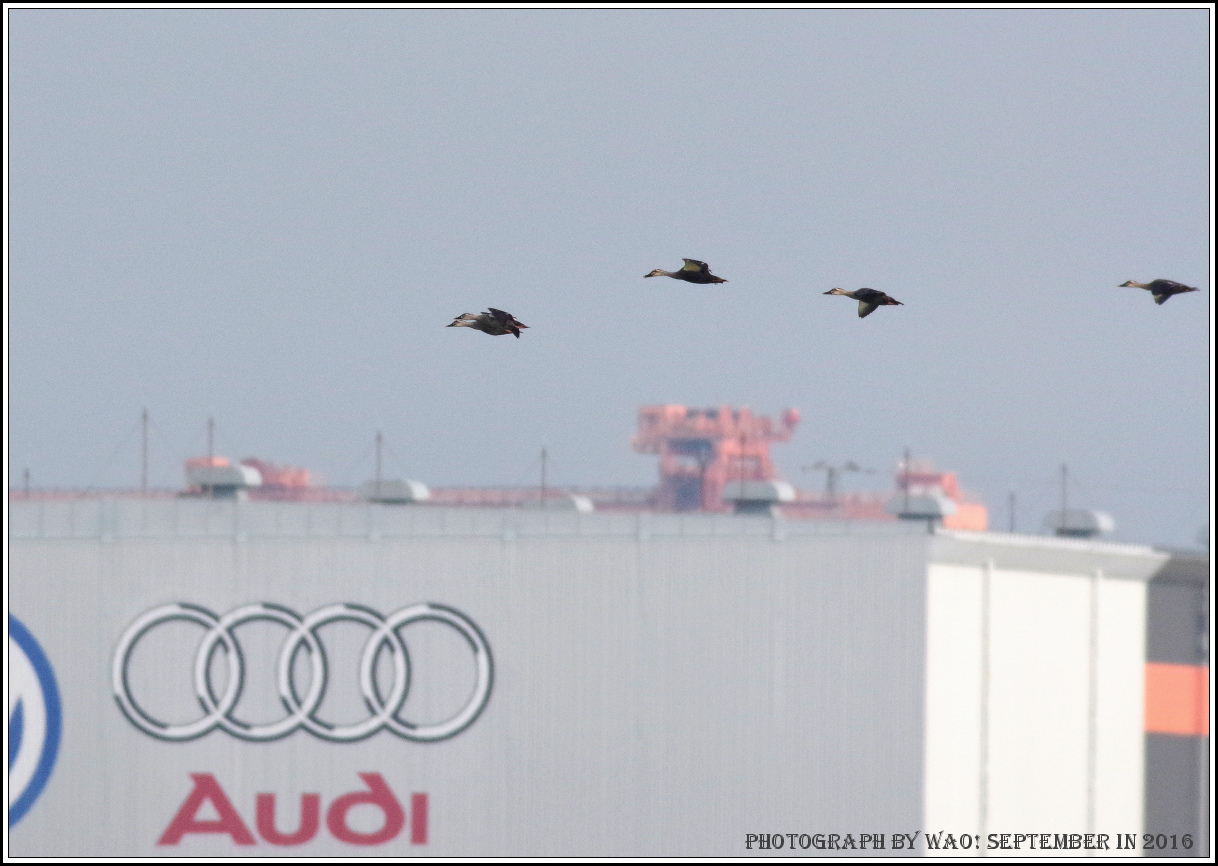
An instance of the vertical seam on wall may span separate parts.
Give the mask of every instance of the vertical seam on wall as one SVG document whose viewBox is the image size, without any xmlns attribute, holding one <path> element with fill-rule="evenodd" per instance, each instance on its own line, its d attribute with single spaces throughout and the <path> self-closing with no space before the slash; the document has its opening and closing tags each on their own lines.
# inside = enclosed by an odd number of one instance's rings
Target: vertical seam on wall
<svg viewBox="0 0 1218 866">
<path fill-rule="evenodd" d="M 1096 788 L 1098 765 L 1098 671 L 1099 655 L 1098 638 L 1099 592 L 1103 574 L 1102 569 L 1097 569 L 1092 577 L 1090 589 L 1088 683 L 1086 810 L 1086 827 L 1088 833 L 1094 833 L 1096 829 Z"/>
<path fill-rule="evenodd" d="M 980 624 L 981 630 L 979 752 L 979 820 L 980 840 L 984 840 L 987 834 L 988 825 L 989 785 L 989 714 L 990 670 L 990 598 L 992 575 L 994 564 L 993 559 L 987 559 L 982 571 Z M 985 848 L 979 844 L 981 857 L 986 856 Z"/>
</svg>

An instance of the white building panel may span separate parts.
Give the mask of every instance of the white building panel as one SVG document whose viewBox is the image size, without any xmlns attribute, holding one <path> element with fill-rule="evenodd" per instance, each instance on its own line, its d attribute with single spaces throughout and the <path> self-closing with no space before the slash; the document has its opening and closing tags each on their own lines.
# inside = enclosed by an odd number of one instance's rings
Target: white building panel
<svg viewBox="0 0 1218 866">
<path fill-rule="evenodd" d="M 981 734 L 984 709 L 982 700 L 984 631 L 982 615 L 983 590 L 982 569 L 948 565 L 932 565 L 928 570 L 926 678 L 926 762 L 924 788 L 926 826 L 968 834 L 981 834 L 983 794 L 982 751 L 985 746 Z M 950 853 L 973 857 L 976 851 L 958 850 Z"/>
<path fill-rule="evenodd" d="M 989 805 L 986 832 L 1030 832 L 1019 828 L 1057 827 L 1059 832 L 1085 832 L 1086 822 L 1088 731 L 1089 609 L 1089 581 L 1086 577 L 993 571 L 990 612 L 989 777 Z"/>
<path fill-rule="evenodd" d="M 1143 810 L 1143 684 L 1145 656 L 1145 581 L 1164 559 L 1143 549 L 1050 540 L 946 533 L 936 538 L 937 551 L 928 573 L 927 686 L 925 812 L 927 826 L 989 839 L 991 834 L 1014 834 L 1107 833 L 1110 856 L 1137 856 L 1139 851 L 1116 851 L 1116 834 L 1140 834 Z M 1087 851 L 1034 850 L 1025 839 L 1017 853 L 1022 856 L 1088 855 Z M 941 852 L 968 856 L 967 850 Z"/>
<path fill-rule="evenodd" d="M 1103 577 L 1100 583 L 1098 629 L 1097 762 L 1095 788 L 1095 826 L 1128 827 L 1123 833 L 1143 833 L 1145 782 L 1145 734 L 1144 730 L 1147 599 L 1147 586 L 1142 582 Z"/>
</svg>

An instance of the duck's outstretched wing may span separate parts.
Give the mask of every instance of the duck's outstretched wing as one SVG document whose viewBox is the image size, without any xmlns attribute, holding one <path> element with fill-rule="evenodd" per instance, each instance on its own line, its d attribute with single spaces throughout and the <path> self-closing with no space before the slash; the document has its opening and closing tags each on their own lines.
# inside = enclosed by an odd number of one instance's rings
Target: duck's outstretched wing
<svg viewBox="0 0 1218 866">
<path fill-rule="evenodd" d="M 879 304 L 873 301 L 863 300 L 859 300 L 858 315 L 861 318 L 868 316 L 871 313 L 876 310 Z"/>
<path fill-rule="evenodd" d="M 685 263 L 681 270 L 685 271 L 710 275 L 709 266 L 704 262 L 687 258 L 682 259 Z"/>
<path fill-rule="evenodd" d="M 511 314 L 504 311 L 493 308 L 488 308 L 489 313 L 504 330 L 504 332 L 513 334 L 516 338 L 520 338 L 520 329 L 529 327 L 518 320 Z"/>
<path fill-rule="evenodd" d="M 1153 292 L 1153 298 L 1156 304 L 1161 305 L 1167 301 L 1174 293 L 1168 292 Z"/>
</svg>

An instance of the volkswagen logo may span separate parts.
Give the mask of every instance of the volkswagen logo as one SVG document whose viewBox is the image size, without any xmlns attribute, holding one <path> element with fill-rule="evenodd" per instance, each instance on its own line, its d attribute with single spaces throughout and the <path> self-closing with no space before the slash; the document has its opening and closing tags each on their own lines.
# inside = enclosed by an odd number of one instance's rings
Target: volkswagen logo
<svg viewBox="0 0 1218 866">
<path fill-rule="evenodd" d="M 112 671 L 114 695 L 121 710 L 132 723 L 151 736 L 170 741 L 186 741 L 201 737 L 217 727 L 246 742 L 277 740 L 301 728 L 322 739 L 337 742 L 355 742 L 386 728 L 406 740 L 432 742 L 452 737 L 470 725 L 485 708 L 492 688 L 493 666 L 489 645 L 477 625 L 462 613 L 444 605 L 425 603 L 404 608 L 386 617 L 366 607 L 344 603 L 327 606 L 301 617 L 284 606 L 268 603 L 250 603 L 221 616 L 195 604 L 173 603 L 148 611 L 133 622 L 124 633 L 115 652 Z M 467 703 L 446 721 L 419 725 L 400 717 L 411 683 L 410 653 L 399 631 L 409 624 L 429 620 L 455 629 L 473 650 L 477 679 Z M 192 687 L 204 714 L 194 721 L 172 725 L 151 715 L 132 694 L 129 674 L 132 652 L 142 636 L 159 626 L 177 620 L 203 626 L 205 632 L 195 652 Z M 287 715 L 269 723 L 253 724 L 235 717 L 234 711 L 245 684 L 245 660 L 234 630 L 239 625 L 257 621 L 276 623 L 289 629 L 276 658 L 277 695 Z M 343 621 L 358 623 L 372 629 L 359 658 L 358 685 L 369 715 L 355 723 L 335 724 L 320 718 L 318 712 L 330 674 L 325 648 L 317 632 L 322 626 Z M 384 694 L 377 675 L 378 661 L 387 654 L 393 674 Z M 213 661 L 219 652 L 227 675 L 218 694 L 213 681 Z M 298 657 L 303 651 L 310 676 L 303 695 L 298 687 Z"/>
<path fill-rule="evenodd" d="M 49 780 L 58 752 L 62 723 L 61 705 L 55 677 L 47 657 L 33 636 L 23 624 L 9 614 L 9 714 L 8 718 L 9 780 L 9 805 L 8 824 L 10 829 L 27 813 Z"/>
</svg>

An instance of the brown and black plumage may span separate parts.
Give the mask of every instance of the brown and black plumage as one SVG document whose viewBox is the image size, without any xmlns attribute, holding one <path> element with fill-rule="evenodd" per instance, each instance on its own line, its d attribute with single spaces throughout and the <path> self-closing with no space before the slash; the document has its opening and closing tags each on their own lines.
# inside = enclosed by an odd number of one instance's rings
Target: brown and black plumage
<svg viewBox="0 0 1218 866">
<path fill-rule="evenodd" d="M 1149 285 L 1130 280 L 1120 286 L 1123 287 L 1135 287 L 1150 290 L 1155 303 L 1161 305 L 1173 295 L 1201 291 L 1197 288 L 1191 287 L 1174 281 L 1162 279 L 1154 279 Z"/>
<path fill-rule="evenodd" d="M 712 274 L 707 263 L 696 260 L 685 258 L 683 267 L 676 272 L 671 272 L 660 269 L 655 269 L 644 277 L 666 276 L 698 284 L 724 283 L 728 281 Z"/>
<path fill-rule="evenodd" d="M 827 295 L 841 295 L 853 298 L 859 301 L 858 314 L 860 318 L 865 317 L 875 310 L 878 306 L 887 305 L 904 305 L 882 291 L 864 287 L 854 291 L 845 291 L 840 288 L 835 288 L 823 293 Z"/>
<path fill-rule="evenodd" d="M 519 338 L 521 329 L 529 327 L 516 319 L 512 314 L 493 308 L 488 308 L 488 311 L 475 316 L 468 313 L 464 313 L 457 317 L 446 327 L 467 327 L 479 330 L 490 335 L 497 336 L 510 333 Z"/>
</svg>

